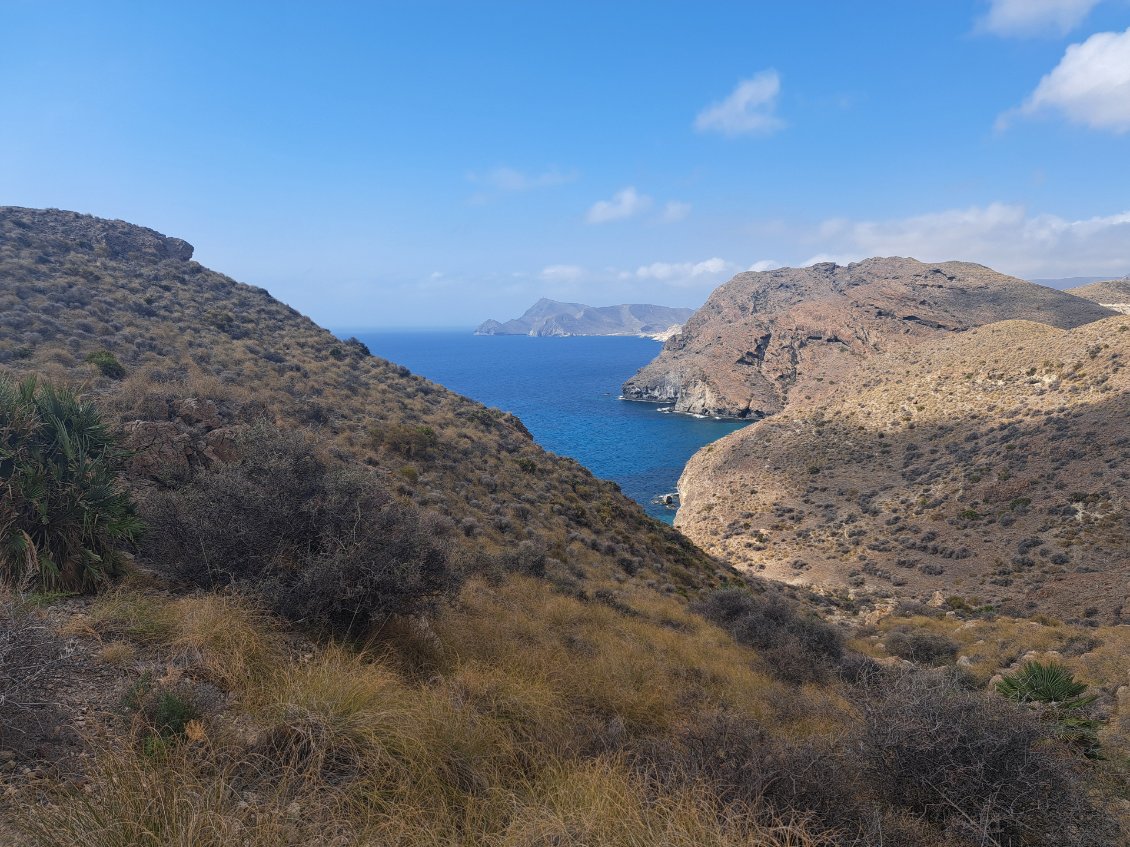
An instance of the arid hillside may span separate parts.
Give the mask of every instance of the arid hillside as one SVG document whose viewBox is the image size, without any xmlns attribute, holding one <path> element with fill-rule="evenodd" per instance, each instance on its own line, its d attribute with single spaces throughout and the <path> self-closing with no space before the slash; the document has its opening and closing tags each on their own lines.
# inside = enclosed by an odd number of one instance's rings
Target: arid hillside
<svg viewBox="0 0 1130 847">
<path fill-rule="evenodd" d="M 818 398 L 865 358 L 883 352 L 904 350 L 924 340 L 997 321 L 1021 318 L 1067 329 L 1111 315 L 1112 311 L 1081 298 L 1013 278 L 976 264 L 956 262 L 926 264 L 903 258 L 874 258 L 846 266 L 824 263 L 805 268 L 740 274 L 718 288 L 687 323 L 681 333 L 667 341 L 660 355 L 623 386 L 625 398 L 671 404 L 677 412 L 757 419 L 780 411 L 790 396 Z"/>
<path fill-rule="evenodd" d="M 1126 314 L 1130 314 L 1130 279 L 1122 279 L 1120 280 L 1102 281 L 1070 289 L 1068 293 L 1090 300 L 1110 309 Z"/>
<path fill-rule="evenodd" d="M 131 468 L 136 482 L 168 483 L 230 456 L 233 443 L 248 426 L 260 420 L 305 431 L 337 459 L 370 465 L 386 486 L 418 505 L 450 517 L 465 548 L 544 562 L 563 582 L 582 580 L 589 566 L 626 576 L 641 571 L 676 588 L 711 581 L 718 568 L 677 533 L 650 518 L 611 483 L 598 480 L 575 462 L 541 451 L 517 419 L 457 395 L 394 364 L 372 356 L 358 343 L 342 341 L 260 289 L 236 282 L 191 260 L 192 245 L 139 226 L 61 211 L 0 208 L 0 364 L 17 372 L 33 372 L 88 387 L 116 417 L 137 453 Z"/>
<path fill-rule="evenodd" d="M 1130 321 L 1118 316 L 1067 330 L 1021 321 L 1002 322 L 874 358 L 842 380 L 822 403 L 792 403 L 785 411 L 704 448 L 691 460 L 679 484 L 684 502 L 675 522 L 690 538 L 734 564 L 777 580 L 928 601 L 936 593 L 965 597 L 971 604 L 994 603 L 1024 614 L 1046 612 L 1075 619 L 1094 618 L 1120 623 L 1130 612 L 1127 584 L 1130 577 L 1130 463 Z"/>
</svg>

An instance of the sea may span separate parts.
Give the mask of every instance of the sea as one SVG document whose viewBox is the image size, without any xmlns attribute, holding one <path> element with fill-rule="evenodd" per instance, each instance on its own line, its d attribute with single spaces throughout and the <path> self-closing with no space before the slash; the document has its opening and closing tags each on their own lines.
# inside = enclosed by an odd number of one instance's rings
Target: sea
<svg viewBox="0 0 1130 847">
<path fill-rule="evenodd" d="M 376 330 L 347 332 L 363 341 L 375 355 L 385 358 L 456 392 L 518 416 L 545 450 L 577 460 L 598 477 L 617 482 L 623 492 L 656 518 L 671 524 L 676 511 L 655 499 L 676 491 L 676 484 L 686 462 L 701 447 L 741 427 L 745 423 L 663 413 L 657 405 L 619 399 L 621 385 L 658 354 L 662 344 L 651 339 L 628 337 L 588 337 L 546 338 L 522 336 L 478 336 L 467 330 Z"/>
</svg>

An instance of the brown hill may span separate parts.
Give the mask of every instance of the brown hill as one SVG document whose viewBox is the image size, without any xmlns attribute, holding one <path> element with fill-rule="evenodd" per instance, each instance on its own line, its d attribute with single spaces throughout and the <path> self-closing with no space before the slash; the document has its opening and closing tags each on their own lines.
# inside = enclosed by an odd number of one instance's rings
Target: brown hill
<svg viewBox="0 0 1130 847">
<path fill-rule="evenodd" d="M 1118 316 L 1068 331 L 1010 320 L 875 358 L 840 383 L 823 403 L 796 405 L 703 449 L 691 460 L 679 484 L 683 499 L 675 524 L 706 549 L 772 578 L 834 589 L 858 589 L 929 601 L 934 592 L 1079 617 L 1128 615 L 1130 455 L 1130 323 Z"/>
<path fill-rule="evenodd" d="M 63 211 L 0 207 L 0 364 L 19 372 L 35 372 L 86 386 L 111 408 L 139 454 L 133 463 L 135 481 L 177 478 L 195 467 L 222 460 L 241 430 L 258 419 L 307 431 L 337 459 L 368 464 L 398 494 L 453 519 L 470 549 L 548 561 L 558 580 L 575 584 L 590 567 L 624 576 L 645 568 L 652 578 L 683 584 L 710 581 L 718 568 L 676 532 L 649 517 L 611 483 L 598 480 L 574 461 L 543 452 L 516 418 L 457 395 L 394 364 L 369 355 L 360 342 L 343 342 L 261 289 L 238 283 L 191 260 L 192 245 L 142 227 Z M 124 379 L 105 375 L 88 358 L 104 353 L 123 367 Z"/>
<path fill-rule="evenodd" d="M 792 393 L 819 397 L 847 371 L 869 355 L 903 349 L 927 339 L 1006 319 L 1032 320 L 1067 329 L 1111 315 L 1111 311 L 1080 298 L 1010 277 L 976 264 L 956 262 L 926 264 L 906 258 L 874 258 L 846 266 L 824 263 L 805 268 L 740 274 L 718 288 L 654 360 L 623 386 L 627 399 L 669 403 L 679 412 L 757 419 L 778 412 Z"/>
<path fill-rule="evenodd" d="M 1118 280 L 1102 281 L 1070 289 L 1068 293 L 1098 303 L 1104 307 L 1126 314 L 1130 314 L 1130 278 Z"/>
</svg>

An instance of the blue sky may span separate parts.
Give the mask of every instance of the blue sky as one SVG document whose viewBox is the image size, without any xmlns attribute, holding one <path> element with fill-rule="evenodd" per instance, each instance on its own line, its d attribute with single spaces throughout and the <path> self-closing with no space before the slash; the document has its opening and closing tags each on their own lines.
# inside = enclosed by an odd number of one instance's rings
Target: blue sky
<svg viewBox="0 0 1130 847">
<path fill-rule="evenodd" d="M 78 3 L 0 0 L 0 204 L 74 209 L 142 224 L 193 242 L 200 262 L 271 292 L 330 327 L 460 325 L 515 316 L 541 295 L 593 303 L 640 302 L 698 306 L 715 286 L 739 270 L 896 254 L 977 261 L 1027 278 L 1130 273 L 1130 1 L 1116 0 L 888 0 L 884 2 L 558 2 Z"/>
</svg>

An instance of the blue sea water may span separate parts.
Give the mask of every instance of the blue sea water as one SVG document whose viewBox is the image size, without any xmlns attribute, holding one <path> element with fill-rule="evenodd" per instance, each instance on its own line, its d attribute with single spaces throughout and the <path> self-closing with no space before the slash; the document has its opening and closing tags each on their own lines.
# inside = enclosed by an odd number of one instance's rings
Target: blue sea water
<svg viewBox="0 0 1130 847">
<path fill-rule="evenodd" d="M 622 383 L 658 354 L 661 344 L 650 339 L 613 337 L 535 338 L 523 336 L 477 336 L 467 331 L 397 331 L 355 332 L 374 353 L 461 394 L 518 416 L 545 450 L 576 459 L 597 476 L 617 482 L 625 494 L 640 503 L 651 515 L 670 523 L 675 512 L 650 501 L 658 495 L 674 491 L 684 465 L 696 450 L 745 424 L 661 413 L 656 405 L 618 400 Z"/>
</svg>

